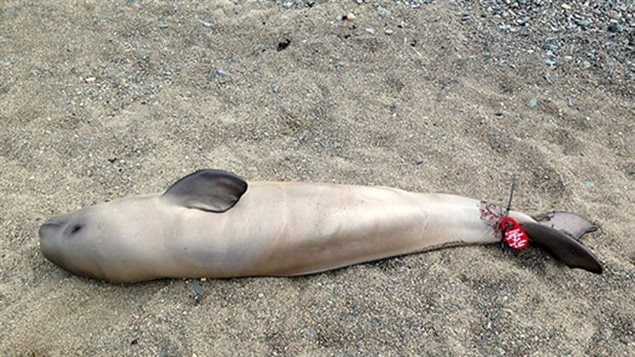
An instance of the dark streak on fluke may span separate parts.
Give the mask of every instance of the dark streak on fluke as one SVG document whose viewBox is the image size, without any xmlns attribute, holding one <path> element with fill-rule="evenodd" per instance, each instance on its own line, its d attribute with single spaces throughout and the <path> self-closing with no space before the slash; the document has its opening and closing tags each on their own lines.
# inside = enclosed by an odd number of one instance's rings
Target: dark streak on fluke
<svg viewBox="0 0 635 357">
<path fill-rule="evenodd" d="M 392 188 L 311 183 L 254 182 L 249 185 L 235 174 L 220 170 L 200 170 L 180 179 L 160 195 L 130 197 L 89 207 L 48 220 L 39 229 L 41 251 L 48 260 L 73 273 L 115 283 L 135 282 L 163 278 L 178 278 L 266 276 L 290 276 L 310 274 L 354 264 L 449 246 L 501 242 L 496 215 L 483 217 L 480 201 L 455 195 L 414 193 Z M 520 223 L 533 241 L 545 247 L 568 266 L 601 274 L 603 268 L 593 254 L 576 240 L 582 235 L 595 229 L 595 225 L 578 215 L 565 212 L 556 212 L 534 219 L 520 212 L 511 210 L 508 214 Z"/>
</svg>

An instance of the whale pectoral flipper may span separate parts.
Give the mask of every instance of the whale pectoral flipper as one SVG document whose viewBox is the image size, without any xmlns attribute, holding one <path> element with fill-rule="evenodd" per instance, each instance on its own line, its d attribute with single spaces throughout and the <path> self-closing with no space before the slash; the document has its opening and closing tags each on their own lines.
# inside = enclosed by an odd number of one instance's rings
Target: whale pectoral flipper
<svg viewBox="0 0 635 357">
<path fill-rule="evenodd" d="M 221 170 L 206 169 L 197 171 L 181 178 L 166 190 L 162 197 L 173 204 L 190 208 L 194 208 L 217 213 L 225 212 L 235 205 L 246 191 L 248 186 L 244 180 L 233 173 Z"/>
<path fill-rule="evenodd" d="M 560 260 L 572 268 L 580 268 L 597 274 L 601 274 L 603 269 L 599 261 L 592 252 L 572 237 L 560 231 L 540 223 L 525 223 L 521 225 L 527 233 L 532 241 L 544 246 Z"/>
</svg>

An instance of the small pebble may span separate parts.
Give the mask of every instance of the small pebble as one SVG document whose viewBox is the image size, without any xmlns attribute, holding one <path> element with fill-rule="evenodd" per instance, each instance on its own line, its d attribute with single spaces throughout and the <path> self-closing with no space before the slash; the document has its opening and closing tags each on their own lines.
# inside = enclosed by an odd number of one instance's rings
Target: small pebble
<svg viewBox="0 0 635 357">
<path fill-rule="evenodd" d="M 214 25 L 210 22 L 206 21 L 203 21 L 201 22 L 203 26 L 207 28 L 210 28 Z"/>
<path fill-rule="evenodd" d="M 592 23 L 591 20 L 585 19 L 578 19 L 580 20 L 575 20 L 575 21 L 579 26 L 583 27 L 587 27 Z"/>
<path fill-rule="evenodd" d="M 555 44 L 550 42 L 548 42 L 544 45 L 544 49 L 548 51 L 554 51 L 558 49 L 558 45 Z"/>
<path fill-rule="evenodd" d="M 354 14 L 349 12 L 348 14 L 344 16 L 344 19 L 348 21 L 353 21 L 355 20 L 355 16 Z"/>
<path fill-rule="evenodd" d="M 614 23 L 612 23 L 612 24 L 608 26 L 607 30 L 612 33 L 616 33 L 620 31 L 620 28 L 618 24 Z"/>
<path fill-rule="evenodd" d="M 558 63 L 557 62 L 551 59 L 548 58 L 544 60 L 544 63 L 549 66 L 554 66 Z"/>
<path fill-rule="evenodd" d="M 545 80 L 546 81 L 551 84 L 552 84 L 551 77 L 549 73 L 547 73 L 543 75 L 543 77 Z"/>
<path fill-rule="evenodd" d="M 191 286 L 193 295 L 192 296 L 197 303 L 200 302 L 201 298 L 203 297 L 204 291 L 202 284 L 197 280 L 193 280 Z"/>
<path fill-rule="evenodd" d="M 536 98 L 532 98 L 532 100 L 531 98 L 528 104 L 531 109 L 535 109 L 538 105 L 538 102 Z"/>
<path fill-rule="evenodd" d="M 170 26 L 166 23 L 160 23 L 159 26 L 160 29 L 165 29 L 169 27 Z"/>
<path fill-rule="evenodd" d="M 377 7 L 377 11 L 380 16 L 382 16 L 386 17 L 391 15 L 391 11 L 385 8 L 380 5 L 380 6 Z"/>
<path fill-rule="evenodd" d="M 393 30 L 389 29 L 385 29 L 385 34 L 390 35 L 392 35 L 394 33 Z"/>
</svg>

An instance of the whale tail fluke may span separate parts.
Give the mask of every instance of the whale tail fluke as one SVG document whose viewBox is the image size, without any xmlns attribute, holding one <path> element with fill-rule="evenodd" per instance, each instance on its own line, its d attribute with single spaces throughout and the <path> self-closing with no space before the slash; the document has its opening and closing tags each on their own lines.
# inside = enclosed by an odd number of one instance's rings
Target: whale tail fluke
<svg viewBox="0 0 635 357">
<path fill-rule="evenodd" d="M 543 225 L 547 226 L 566 233 L 578 240 L 585 234 L 598 230 L 599 227 L 593 222 L 577 214 L 569 212 L 559 211 L 553 211 L 538 215 L 533 217 L 536 221 Z"/>
<path fill-rule="evenodd" d="M 601 263 L 593 253 L 579 242 L 580 237 L 587 233 L 598 230 L 598 226 L 585 218 L 573 213 L 565 212 L 550 212 L 534 217 L 538 223 L 526 223 L 522 225 L 532 241 L 544 246 L 556 257 L 567 265 L 572 268 L 580 268 L 597 274 L 601 274 L 603 269 Z"/>
</svg>

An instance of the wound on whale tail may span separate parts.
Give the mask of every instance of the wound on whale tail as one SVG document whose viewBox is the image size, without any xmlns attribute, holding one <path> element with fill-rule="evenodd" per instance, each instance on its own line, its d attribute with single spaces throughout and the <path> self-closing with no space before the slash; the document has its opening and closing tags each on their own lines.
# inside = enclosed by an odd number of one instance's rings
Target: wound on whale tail
<svg viewBox="0 0 635 357">
<path fill-rule="evenodd" d="M 526 223 L 522 224 L 523 229 L 527 232 L 532 241 L 544 246 L 556 257 L 568 266 L 572 268 L 580 268 L 597 274 L 601 274 L 603 269 L 599 261 L 592 252 L 578 241 L 581 236 L 587 233 L 595 231 L 599 228 L 588 220 L 576 214 L 567 212 L 552 212 L 535 217 L 538 223 Z"/>
</svg>

